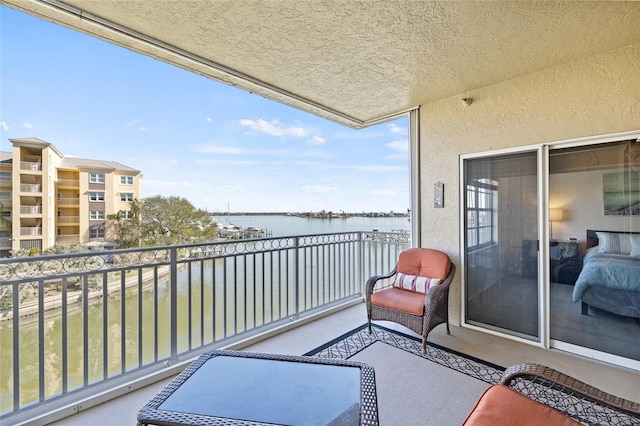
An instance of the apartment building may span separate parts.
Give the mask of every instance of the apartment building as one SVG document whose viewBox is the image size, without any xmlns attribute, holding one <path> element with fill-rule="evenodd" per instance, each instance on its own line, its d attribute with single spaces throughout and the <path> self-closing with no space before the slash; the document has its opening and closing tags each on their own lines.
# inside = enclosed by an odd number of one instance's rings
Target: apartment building
<svg viewBox="0 0 640 426">
<path fill-rule="evenodd" d="M 12 144 L 12 152 L 0 152 L 0 199 L 2 215 L 0 226 L 0 257 L 8 257 L 15 250 L 36 248 L 42 250 L 58 245 L 72 245 L 92 243 L 109 245 L 116 237 L 107 220 L 108 216 L 121 211 L 125 219 L 129 213 L 131 200 L 140 198 L 140 193 L 142 175 L 140 171 L 114 161 L 66 157 L 50 143 L 36 138 L 8 139 Z"/>
</svg>

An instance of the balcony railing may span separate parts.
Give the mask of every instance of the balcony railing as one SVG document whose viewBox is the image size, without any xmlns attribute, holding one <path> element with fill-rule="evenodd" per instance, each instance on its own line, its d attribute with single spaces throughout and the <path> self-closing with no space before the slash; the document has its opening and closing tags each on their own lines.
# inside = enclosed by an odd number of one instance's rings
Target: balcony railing
<svg viewBox="0 0 640 426">
<path fill-rule="evenodd" d="M 20 230 L 20 235 L 23 236 L 41 236 L 43 232 L 43 228 L 41 227 L 21 227 Z"/>
<path fill-rule="evenodd" d="M 42 185 L 40 184 L 21 184 L 20 187 L 20 191 L 22 192 L 41 193 L 42 191 Z"/>
<path fill-rule="evenodd" d="M 214 242 L 210 243 L 9 259 L 0 259 L 0 300 L 6 308 L 0 315 L 0 340 L 6 344 L 0 357 L 0 374 L 4 379 L 0 384 L 1 420 L 12 421 L 28 413 L 36 403 L 47 401 L 65 403 L 65 398 L 75 398 L 79 393 L 98 392 L 96 385 L 112 386 L 115 381 L 130 380 L 140 375 L 159 374 L 168 366 L 197 352 L 256 335 L 361 298 L 366 277 L 388 271 L 393 267 L 400 252 L 409 246 L 408 234 L 376 232 L 342 233 Z"/>
<path fill-rule="evenodd" d="M 57 218 L 59 224 L 79 224 L 80 220 L 80 216 L 62 216 L 62 215 Z"/>
<path fill-rule="evenodd" d="M 57 198 L 57 204 L 61 206 L 63 205 L 68 206 L 79 205 L 80 200 L 76 197 L 77 198 L 70 198 L 72 197 L 65 198 L 59 197 L 61 198 Z"/>
<path fill-rule="evenodd" d="M 30 214 L 37 215 L 41 215 L 43 211 L 43 210 L 42 206 L 21 206 L 20 209 L 20 213 L 24 215 L 32 215 Z"/>
<path fill-rule="evenodd" d="M 56 244 L 65 245 L 76 245 L 80 244 L 80 235 L 78 234 L 62 234 L 56 236 Z"/>
<path fill-rule="evenodd" d="M 0 249 L 4 250 L 12 248 L 11 247 L 11 241 L 12 241 L 11 237 L 0 237 Z"/>
<path fill-rule="evenodd" d="M 80 181 L 77 179 L 59 179 L 58 182 L 58 187 L 66 187 L 75 188 L 79 187 Z"/>
<path fill-rule="evenodd" d="M 20 163 L 20 170 L 27 171 L 42 171 L 42 162 L 23 161 L 21 162 Z"/>
</svg>

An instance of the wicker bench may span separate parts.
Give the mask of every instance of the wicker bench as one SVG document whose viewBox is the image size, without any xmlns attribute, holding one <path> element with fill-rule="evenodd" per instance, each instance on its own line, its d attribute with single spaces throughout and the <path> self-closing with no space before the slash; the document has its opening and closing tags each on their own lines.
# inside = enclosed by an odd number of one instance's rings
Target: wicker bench
<svg viewBox="0 0 640 426">
<path fill-rule="evenodd" d="M 491 387 L 483 394 L 465 421 L 464 426 L 471 426 L 496 424 L 527 425 L 552 424 L 557 425 L 601 424 L 614 425 L 640 425 L 640 404 L 614 396 L 551 368 L 537 364 L 519 364 L 506 369 L 499 384 Z"/>
</svg>

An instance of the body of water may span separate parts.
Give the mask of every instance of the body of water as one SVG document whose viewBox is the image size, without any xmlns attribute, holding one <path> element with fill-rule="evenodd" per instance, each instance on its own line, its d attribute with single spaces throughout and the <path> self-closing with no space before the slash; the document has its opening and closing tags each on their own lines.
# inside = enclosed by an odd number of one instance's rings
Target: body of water
<svg viewBox="0 0 640 426">
<path fill-rule="evenodd" d="M 277 215 L 213 215 L 213 220 L 220 223 L 230 223 L 242 229 L 252 226 L 270 232 L 273 237 L 291 236 L 312 234 L 378 230 L 382 232 L 389 232 L 401 230 L 411 231 L 411 223 L 407 217 L 355 217 L 328 219 L 308 218 L 295 216 Z"/>
</svg>

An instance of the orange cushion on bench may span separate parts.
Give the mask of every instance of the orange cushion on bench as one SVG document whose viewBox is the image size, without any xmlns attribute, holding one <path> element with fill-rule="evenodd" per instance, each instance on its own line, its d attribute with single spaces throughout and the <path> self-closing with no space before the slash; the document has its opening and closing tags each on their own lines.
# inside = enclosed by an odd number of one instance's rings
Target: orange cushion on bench
<svg viewBox="0 0 640 426">
<path fill-rule="evenodd" d="M 463 424 L 463 426 L 488 426 L 492 425 L 531 426 L 551 425 L 558 426 L 575 426 L 580 424 L 569 417 L 552 408 L 527 397 L 504 385 L 493 385 L 485 391 Z"/>
<path fill-rule="evenodd" d="M 371 294 L 371 300 L 372 304 L 398 311 L 412 315 L 421 316 L 424 314 L 424 310 L 426 298 L 426 294 L 400 289 L 395 287 L 391 287 Z"/>
</svg>

